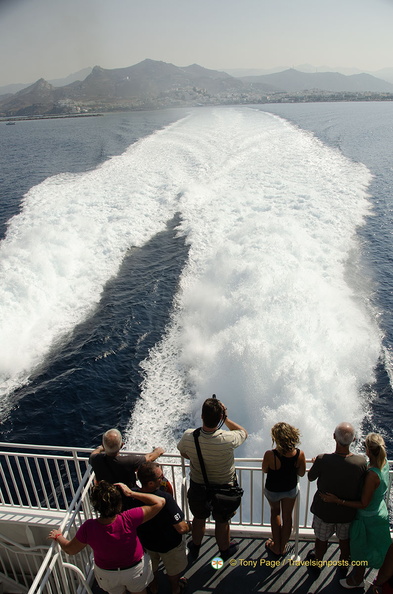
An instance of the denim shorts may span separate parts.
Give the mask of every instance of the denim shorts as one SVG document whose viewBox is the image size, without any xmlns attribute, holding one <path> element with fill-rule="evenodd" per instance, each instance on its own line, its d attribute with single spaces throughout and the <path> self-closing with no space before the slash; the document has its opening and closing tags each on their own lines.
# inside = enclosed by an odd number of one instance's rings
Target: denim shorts
<svg viewBox="0 0 393 594">
<path fill-rule="evenodd" d="M 272 492 L 265 488 L 265 495 L 268 501 L 272 503 L 278 502 L 279 501 L 285 498 L 289 498 L 292 499 L 296 498 L 299 492 L 299 487 L 297 484 L 296 487 L 295 487 L 289 491 L 285 492 Z"/>
</svg>

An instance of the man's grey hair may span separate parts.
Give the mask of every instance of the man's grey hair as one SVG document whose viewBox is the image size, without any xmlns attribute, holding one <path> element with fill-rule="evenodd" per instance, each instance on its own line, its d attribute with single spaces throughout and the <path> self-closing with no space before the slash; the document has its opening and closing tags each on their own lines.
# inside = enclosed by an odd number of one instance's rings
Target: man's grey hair
<svg viewBox="0 0 393 594">
<path fill-rule="evenodd" d="M 355 436 L 355 430 L 353 426 L 349 423 L 343 422 L 345 423 L 341 423 L 335 428 L 334 435 L 335 438 L 338 443 L 343 446 L 347 446 L 351 444 L 354 440 Z"/>
<path fill-rule="evenodd" d="M 115 454 L 121 449 L 122 445 L 122 435 L 118 429 L 113 428 L 106 431 L 103 435 L 102 442 L 104 449 L 107 454 Z"/>
</svg>

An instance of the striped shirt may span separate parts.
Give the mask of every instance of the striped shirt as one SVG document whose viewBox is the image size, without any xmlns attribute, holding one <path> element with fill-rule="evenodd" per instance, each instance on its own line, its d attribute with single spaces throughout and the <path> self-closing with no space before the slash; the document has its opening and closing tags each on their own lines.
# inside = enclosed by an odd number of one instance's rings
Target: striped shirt
<svg viewBox="0 0 393 594">
<path fill-rule="evenodd" d="M 245 430 L 238 430 L 226 431 L 219 429 L 213 432 L 207 432 L 202 429 L 199 437 L 199 441 L 209 483 L 220 484 L 227 484 L 232 482 L 235 473 L 234 456 L 234 449 L 240 446 L 245 440 L 247 436 Z M 187 429 L 177 445 L 179 452 L 190 460 L 190 477 L 193 482 L 200 484 L 204 484 L 203 475 L 201 471 L 198 456 L 196 451 L 193 433 L 194 429 Z"/>
</svg>

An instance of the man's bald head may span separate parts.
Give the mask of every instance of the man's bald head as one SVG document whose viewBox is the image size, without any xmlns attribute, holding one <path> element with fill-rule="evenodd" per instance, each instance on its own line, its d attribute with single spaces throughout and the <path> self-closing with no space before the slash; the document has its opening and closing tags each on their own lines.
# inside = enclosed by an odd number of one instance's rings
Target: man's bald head
<svg viewBox="0 0 393 594">
<path fill-rule="evenodd" d="M 343 446 L 348 446 L 354 441 L 355 437 L 355 430 L 352 424 L 345 422 L 341 422 L 335 429 L 334 434 L 334 438 L 336 442 Z"/>
<path fill-rule="evenodd" d="M 122 439 L 121 433 L 117 429 L 113 428 L 105 432 L 103 435 L 102 443 L 106 454 L 112 455 L 116 455 L 120 450 L 123 444 Z"/>
</svg>

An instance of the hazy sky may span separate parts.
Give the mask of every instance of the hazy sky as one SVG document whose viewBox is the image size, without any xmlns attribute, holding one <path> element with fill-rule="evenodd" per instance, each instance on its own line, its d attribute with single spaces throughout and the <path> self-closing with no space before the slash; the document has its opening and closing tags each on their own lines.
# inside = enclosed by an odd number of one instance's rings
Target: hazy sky
<svg viewBox="0 0 393 594">
<path fill-rule="evenodd" d="M 240 68 L 265 68 L 304 64 L 350 67 L 371 71 L 393 66 L 393 0 L 0 0 L 0 84 L 35 82 L 38 78 L 52 79 L 66 76 L 88 66 L 100 65 L 104 68 L 127 67 L 148 58 L 184 66 L 194 63 L 213 69 Z"/>
</svg>

